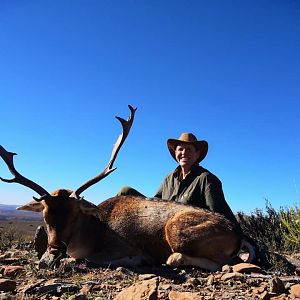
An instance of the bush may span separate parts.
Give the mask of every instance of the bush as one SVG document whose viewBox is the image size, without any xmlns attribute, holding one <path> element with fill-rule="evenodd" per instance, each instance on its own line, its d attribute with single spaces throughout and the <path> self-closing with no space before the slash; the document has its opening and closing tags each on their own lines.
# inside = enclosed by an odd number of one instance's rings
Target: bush
<svg viewBox="0 0 300 300">
<path fill-rule="evenodd" d="M 244 234 L 254 240 L 260 249 L 268 249 L 268 251 L 279 252 L 285 251 L 285 242 L 280 225 L 281 223 L 280 213 L 275 211 L 272 207 L 270 203 L 266 199 L 266 210 L 265 214 L 261 209 L 256 209 L 250 216 L 245 214 L 242 212 L 238 212 L 237 217 L 239 223 Z"/>
<path fill-rule="evenodd" d="M 300 252 L 300 209 L 296 207 L 292 208 L 281 208 L 278 212 L 274 210 L 269 202 L 267 200 L 266 203 L 265 214 L 262 210 L 256 209 L 250 216 L 238 211 L 237 218 L 243 232 L 257 243 L 257 246 L 262 249 L 268 249 L 268 251 L 283 253 L 287 253 Z"/>
<path fill-rule="evenodd" d="M 24 242 L 24 239 L 21 233 L 15 226 L 11 225 L 9 226 L 4 227 L 6 228 L 1 227 L 0 230 L 0 250 L 5 250 L 10 249 L 14 246 L 20 247 Z"/>
<path fill-rule="evenodd" d="M 280 212 L 280 217 L 281 225 L 280 223 L 282 234 L 285 240 L 285 245 L 287 249 L 291 252 L 299 252 L 300 248 L 300 209 L 296 207 L 294 208 L 289 208 L 285 210 L 281 209 Z"/>
<path fill-rule="evenodd" d="M 286 259 L 286 254 L 291 254 L 300 250 L 300 209 L 296 208 L 290 209 L 286 209 L 280 208 L 279 212 L 275 211 L 269 202 L 270 201 L 266 201 L 265 212 L 259 209 L 257 209 L 249 215 L 240 212 L 236 215 L 243 233 L 255 242 L 259 250 L 258 259 L 257 263 L 266 270 L 270 271 L 274 271 L 287 274 L 295 274 L 297 268 Z"/>
</svg>

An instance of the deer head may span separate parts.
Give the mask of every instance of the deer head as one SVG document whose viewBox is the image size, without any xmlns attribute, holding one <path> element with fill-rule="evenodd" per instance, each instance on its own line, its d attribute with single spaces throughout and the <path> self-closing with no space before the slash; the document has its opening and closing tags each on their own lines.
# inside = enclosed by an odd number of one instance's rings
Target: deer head
<svg viewBox="0 0 300 300">
<path fill-rule="evenodd" d="M 110 160 L 104 170 L 94 177 L 86 182 L 74 191 L 63 189 L 50 193 L 41 186 L 20 174 L 15 168 L 13 159 L 16 153 L 9 152 L 0 145 L 0 155 L 14 177 L 11 179 L 5 179 L 0 177 L 0 180 L 7 183 L 18 183 L 31 189 L 37 193 L 40 197 L 33 197 L 34 201 L 21 207 L 21 209 L 36 211 L 42 211 L 47 226 L 48 236 L 48 243 L 53 253 L 60 252 L 58 253 L 66 252 L 66 246 L 70 237 L 73 221 L 80 212 L 87 215 L 98 216 L 99 212 L 97 206 L 84 200 L 80 195 L 87 189 L 107 176 L 115 170 L 113 166 L 119 151 L 127 137 L 133 123 L 136 109 L 129 105 L 130 113 L 130 117 L 126 120 L 120 117 L 116 117 L 120 122 L 122 126 L 122 133 L 118 138 L 113 148 Z"/>
</svg>

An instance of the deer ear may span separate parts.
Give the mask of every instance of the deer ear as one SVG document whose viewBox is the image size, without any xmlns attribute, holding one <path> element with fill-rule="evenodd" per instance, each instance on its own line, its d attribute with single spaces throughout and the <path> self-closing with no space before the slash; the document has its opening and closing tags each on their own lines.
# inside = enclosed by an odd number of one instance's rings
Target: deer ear
<svg viewBox="0 0 300 300">
<path fill-rule="evenodd" d="M 22 206 L 18 207 L 17 206 L 17 210 L 21 210 L 37 212 L 42 212 L 44 208 L 44 207 L 41 202 L 38 202 L 34 200 Z"/>
<path fill-rule="evenodd" d="M 100 214 L 100 212 L 97 206 L 83 199 L 82 199 L 80 200 L 79 201 L 79 205 L 80 209 L 84 214 L 91 215 L 98 218 Z"/>
</svg>

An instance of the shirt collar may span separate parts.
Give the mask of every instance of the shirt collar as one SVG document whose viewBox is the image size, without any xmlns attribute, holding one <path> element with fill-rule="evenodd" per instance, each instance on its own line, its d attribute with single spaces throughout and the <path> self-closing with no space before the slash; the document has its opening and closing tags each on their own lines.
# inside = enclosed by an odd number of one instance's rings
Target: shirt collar
<svg viewBox="0 0 300 300">
<path fill-rule="evenodd" d="M 176 177 L 178 180 L 182 180 L 181 173 L 181 168 L 179 165 L 174 171 L 173 173 L 175 178 Z M 186 178 L 188 177 L 196 171 L 196 169 L 200 168 L 199 167 L 199 164 L 197 163 L 193 165 L 189 174 L 188 174 Z"/>
</svg>

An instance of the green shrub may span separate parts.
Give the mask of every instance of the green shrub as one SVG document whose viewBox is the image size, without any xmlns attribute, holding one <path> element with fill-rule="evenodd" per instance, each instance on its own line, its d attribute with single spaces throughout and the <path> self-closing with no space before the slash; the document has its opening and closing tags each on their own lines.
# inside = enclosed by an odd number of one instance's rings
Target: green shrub
<svg viewBox="0 0 300 300">
<path fill-rule="evenodd" d="M 298 207 L 290 208 L 281 208 L 277 212 L 268 201 L 266 201 L 265 212 L 259 209 L 257 209 L 249 215 L 240 212 L 237 214 L 237 218 L 240 224 L 242 231 L 248 236 L 255 241 L 260 249 L 266 249 L 270 252 L 287 253 L 300 252 L 300 210 Z"/>
<path fill-rule="evenodd" d="M 297 206 L 293 208 L 281 209 L 280 212 L 280 223 L 282 234 L 285 240 L 285 242 L 286 248 L 293 252 L 299 252 L 300 248 L 300 210 Z"/>
<path fill-rule="evenodd" d="M 290 209 L 285 209 L 281 208 L 278 212 L 274 209 L 268 201 L 266 201 L 265 212 L 259 209 L 257 209 L 249 215 L 240 212 L 237 214 L 237 218 L 244 234 L 252 239 L 256 244 L 259 250 L 257 262 L 262 268 L 268 271 L 286 274 L 295 274 L 296 268 L 293 264 L 286 259 L 286 254 L 291 254 L 296 251 L 299 252 L 300 248 L 300 209 L 296 208 Z"/>
</svg>

